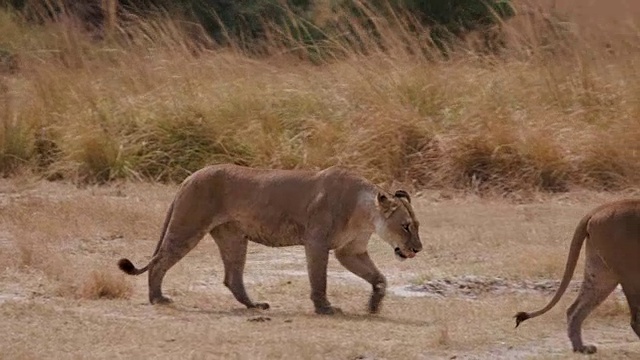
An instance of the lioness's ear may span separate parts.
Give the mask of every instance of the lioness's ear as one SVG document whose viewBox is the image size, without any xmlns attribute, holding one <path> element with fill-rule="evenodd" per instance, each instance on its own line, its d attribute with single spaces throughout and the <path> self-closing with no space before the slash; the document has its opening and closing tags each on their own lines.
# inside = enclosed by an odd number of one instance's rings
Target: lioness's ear
<svg viewBox="0 0 640 360">
<path fill-rule="evenodd" d="M 408 193 L 404 190 L 402 190 L 400 189 L 395 192 L 394 196 L 398 198 L 403 198 L 407 199 L 408 202 L 411 203 L 411 199 Z"/>
<path fill-rule="evenodd" d="M 379 192 L 376 199 L 376 204 L 379 208 L 385 215 L 389 215 L 396 208 L 396 204 L 383 193 Z"/>
</svg>

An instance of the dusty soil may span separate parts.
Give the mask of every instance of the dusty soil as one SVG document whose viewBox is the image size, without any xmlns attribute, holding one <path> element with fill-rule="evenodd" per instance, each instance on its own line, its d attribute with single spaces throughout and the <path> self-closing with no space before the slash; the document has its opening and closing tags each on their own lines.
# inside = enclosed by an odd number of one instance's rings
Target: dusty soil
<svg viewBox="0 0 640 360">
<path fill-rule="evenodd" d="M 525 200 L 483 199 L 470 195 L 445 196 L 438 192 L 425 192 L 413 202 L 422 224 L 421 235 L 426 249 L 415 258 L 399 263 L 390 248 L 374 235 L 369 246 L 372 258 L 388 279 L 390 288 L 381 313 L 373 317 L 364 311 L 371 287 L 330 258 L 327 294 L 334 305 L 342 307 L 345 315 L 330 317 L 313 315 L 303 249 L 298 247 L 274 249 L 251 243 L 244 279 L 251 296 L 258 301 L 269 301 L 271 310 L 245 310 L 222 284 L 223 267 L 214 242 L 207 238 L 167 274 L 163 289 L 176 302 L 170 306 L 152 306 L 147 303 L 146 274 L 138 277 L 125 276 L 115 268 L 119 257 L 129 257 L 136 265 L 144 265 L 153 251 L 165 212 L 176 187 L 129 183 L 110 186 L 79 189 L 69 185 L 19 179 L 0 182 L 0 359 L 87 358 L 131 359 L 138 358 L 179 359 L 581 359 L 586 357 L 572 354 L 566 334 L 564 312 L 576 296 L 581 277 L 581 260 L 571 288 L 555 309 L 514 329 L 513 315 L 518 311 L 539 309 L 551 298 L 562 272 L 571 235 L 579 218 L 590 208 L 604 201 L 632 195 L 574 192 L 556 196 L 531 195 Z M 585 322 L 584 339 L 600 347 L 595 359 L 640 359 L 640 343 L 629 326 L 628 309 L 618 290 Z"/>
<path fill-rule="evenodd" d="M 517 293 L 540 293 L 548 295 L 552 295 L 558 287 L 560 282 L 559 280 L 540 280 L 536 281 L 530 280 L 511 281 L 498 277 L 480 277 L 472 275 L 466 275 L 456 278 L 445 278 L 429 280 L 417 285 L 408 285 L 402 290 L 405 292 L 415 292 L 414 296 L 420 296 L 419 294 L 424 293 L 424 296 L 431 296 L 441 298 L 461 297 L 471 299 L 477 299 L 481 296 L 486 294 L 491 295 L 497 295 Z M 580 286 L 580 281 L 572 281 L 568 291 L 576 291 Z"/>
</svg>

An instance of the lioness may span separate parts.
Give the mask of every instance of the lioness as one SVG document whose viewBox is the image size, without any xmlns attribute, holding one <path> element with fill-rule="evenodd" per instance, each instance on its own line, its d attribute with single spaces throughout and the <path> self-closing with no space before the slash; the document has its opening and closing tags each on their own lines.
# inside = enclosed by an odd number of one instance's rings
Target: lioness
<svg viewBox="0 0 640 360">
<path fill-rule="evenodd" d="M 574 352 L 591 354 L 596 352 L 596 346 L 583 344 L 581 333 L 581 326 L 586 317 L 620 284 L 627 300 L 631 315 L 631 327 L 640 338 L 640 251 L 640 200 L 622 200 L 602 205 L 594 209 L 581 219 L 576 229 L 571 243 L 565 270 L 561 283 L 550 303 L 542 309 L 531 313 L 520 312 L 515 315 L 517 327 L 522 321 L 542 315 L 552 308 L 559 300 L 568 286 L 576 266 L 583 242 L 587 238 L 584 278 L 578 297 L 567 310 L 568 334 Z"/>
<path fill-rule="evenodd" d="M 369 257 L 367 249 L 369 239 L 374 231 L 394 248 L 395 254 L 401 260 L 414 257 L 422 248 L 419 232 L 419 223 L 416 219 L 409 194 L 401 189 L 390 195 L 363 178 L 338 167 L 331 167 L 318 172 L 291 170 L 267 170 L 225 164 L 206 167 L 195 172 L 183 181 L 166 215 L 160 240 L 148 265 L 138 270 L 128 259 L 120 259 L 118 263 L 120 269 L 128 274 L 137 275 L 149 270 L 149 301 L 153 304 L 172 302 L 161 292 L 161 284 L 166 272 L 198 244 L 205 234 L 210 233 L 219 248 L 225 271 L 224 282 L 237 300 L 248 308 L 269 309 L 268 303 L 254 303 L 248 295 L 243 284 L 243 277 L 248 241 L 274 247 L 304 245 L 312 300 L 317 314 L 333 314 L 342 310 L 331 305 L 326 296 L 326 281 L 329 250 L 335 250 L 335 256 L 345 268 L 370 283 L 373 289 L 368 306 L 369 313 L 377 313 L 385 293 L 386 280 Z"/>
</svg>

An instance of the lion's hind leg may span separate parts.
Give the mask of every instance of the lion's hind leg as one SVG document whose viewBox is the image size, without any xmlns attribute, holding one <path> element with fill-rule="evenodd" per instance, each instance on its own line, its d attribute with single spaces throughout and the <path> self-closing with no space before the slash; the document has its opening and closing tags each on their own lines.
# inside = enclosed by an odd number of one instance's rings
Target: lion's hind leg
<svg viewBox="0 0 640 360">
<path fill-rule="evenodd" d="M 584 345 L 581 333 L 583 322 L 589 314 L 607 298 L 619 283 L 616 275 L 604 262 L 596 253 L 587 246 L 586 253 L 585 267 L 582 285 L 578 296 L 574 303 L 567 309 L 568 330 L 568 335 L 573 347 L 573 351 L 583 353 L 590 354 L 594 353 L 598 350 L 595 345 Z"/>
<path fill-rule="evenodd" d="M 237 300 L 248 308 L 268 309 L 270 304 L 263 302 L 256 303 L 252 301 L 246 291 L 243 280 L 243 274 L 246 260 L 248 240 L 240 230 L 232 223 L 228 223 L 215 227 L 210 233 L 217 245 L 224 265 L 224 284 L 232 293 Z"/>
<path fill-rule="evenodd" d="M 207 231 L 193 229 L 185 233 L 174 232 L 170 228 L 162 242 L 155 257 L 154 263 L 150 265 L 148 282 L 149 288 L 149 300 L 151 304 L 167 304 L 173 301 L 162 294 L 161 285 L 166 272 L 179 261 L 197 245 Z"/>
<path fill-rule="evenodd" d="M 637 277 L 640 272 L 640 265 L 636 259 L 632 259 L 633 263 L 628 261 L 625 265 L 628 267 L 618 270 L 622 274 L 621 287 L 627 301 L 630 313 L 630 326 L 635 333 L 640 339 L 640 284 L 638 281 Z"/>
<path fill-rule="evenodd" d="M 627 286 L 623 282 L 622 287 L 628 303 L 631 317 L 631 326 L 636 335 L 640 338 L 640 286 L 631 284 Z"/>
</svg>

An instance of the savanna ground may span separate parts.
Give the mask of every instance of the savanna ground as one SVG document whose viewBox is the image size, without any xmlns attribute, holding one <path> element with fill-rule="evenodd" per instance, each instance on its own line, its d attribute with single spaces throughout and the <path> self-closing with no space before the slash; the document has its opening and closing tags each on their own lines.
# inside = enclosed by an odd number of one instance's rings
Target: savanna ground
<svg viewBox="0 0 640 360">
<path fill-rule="evenodd" d="M 344 359 L 545 359 L 584 358 L 571 352 L 566 333 L 565 310 L 577 294 L 570 290 L 556 307 L 543 317 L 526 322 L 515 330 L 513 316 L 517 311 L 538 309 L 550 299 L 551 293 L 510 287 L 494 292 L 479 287 L 472 298 L 459 291 L 447 292 L 444 296 L 420 291 L 420 285 L 472 275 L 484 279 L 503 279 L 509 282 L 560 280 L 570 239 L 578 219 L 592 206 L 616 198 L 632 196 L 631 192 L 612 194 L 582 192 L 560 195 L 539 195 L 525 203 L 472 196 L 451 196 L 445 192 L 429 191 L 416 196 L 414 204 L 422 225 L 421 235 L 426 249 L 413 259 L 400 262 L 395 259 L 391 248 L 374 235 L 369 246 L 372 257 L 388 278 L 390 288 L 380 315 L 366 315 L 365 307 L 371 287 L 342 268 L 333 257 L 329 265 L 328 292 L 330 300 L 345 311 L 344 316 L 326 317 L 313 314 L 302 247 L 273 249 L 252 243 L 248 256 L 245 281 L 253 299 L 271 302 L 271 310 L 251 311 L 238 304 L 222 283 L 223 267 L 214 242 L 208 237 L 168 273 L 163 289 L 176 303 L 167 307 L 148 305 L 146 275 L 130 277 L 120 273 L 115 262 L 124 255 L 140 265 L 148 261 L 156 243 L 165 211 L 176 188 L 172 186 L 126 183 L 80 189 L 68 185 L 21 179 L 0 182 L 0 265 L 2 272 L 0 279 L 0 352 L 5 359 L 64 358 L 154 358 L 296 359 L 303 358 Z M 585 340 L 598 344 L 600 352 L 592 358 L 637 358 L 640 354 L 640 344 L 631 329 L 625 301 L 618 290 L 585 322 Z M 582 258 L 573 280 L 580 281 Z"/>
<path fill-rule="evenodd" d="M 640 9 L 633 1 L 519 1 L 521 14 L 504 25 L 507 46 L 496 55 L 476 51 L 472 36 L 445 59 L 428 52 L 426 41 L 396 24 L 379 22 L 380 40 L 364 39 L 365 53 L 346 51 L 338 41 L 328 43 L 340 56 L 310 63 L 304 50 L 282 49 L 276 40 L 267 58 L 249 57 L 237 48 L 195 50 L 184 21 L 167 17 L 128 22 L 125 37 L 96 41 L 71 19 L 38 25 L 26 24 L 15 13 L 0 11 L 0 201 L 0 358 L 202 358 L 549 359 L 584 358 L 571 353 L 566 333 L 565 310 L 577 293 L 569 292 L 553 310 L 514 329 L 514 312 L 540 308 L 552 297 L 549 291 L 531 290 L 522 285 L 538 281 L 554 289 L 564 267 L 570 238 L 578 220 L 588 209 L 607 200 L 632 196 L 640 183 L 640 72 L 637 17 Z M 346 310 L 346 316 L 320 317 L 313 314 L 302 248 L 271 249 L 252 244 L 246 269 L 246 283 L 253 298 L 270 302 L 272 309 L 260 312 L 243 309 L 222 284 L 222 266 L 214 242 L 207 238 L 166 276 L 165 290 L 176 302 L 171 308 L 147 305 L 146 275 L 133 278 L 119 273 L 115 262 L 125 256 L 140 265 L 148 261 L 158 237 L 164 214 L 179 181 L 196 168 L 214 162 L 235 162 L 251 166 L 316 169 L 336 164 L 350 167 L 379 184 L 402 183 L 412 190 L 419 218 L 425 250 L 413 259 L 397 263 L 390 249 L 374 236 L 369 249 L 374 260 L 388 278 L 390 289 L 379 316 L 365 315 L 369 286 L 343 270 L 332 257 L 328 282 L 330 301 Z M 640 358 L 640 343 L 631 330 L 624 300 L 617 291 L 586 321 L 584 339 L 600 346 L 594 358 Z M 470 286 L 456 291 L 446 287 L 446 281 Z M 581 280 L 579 266 L 573 279 Z"/>
</svg>

